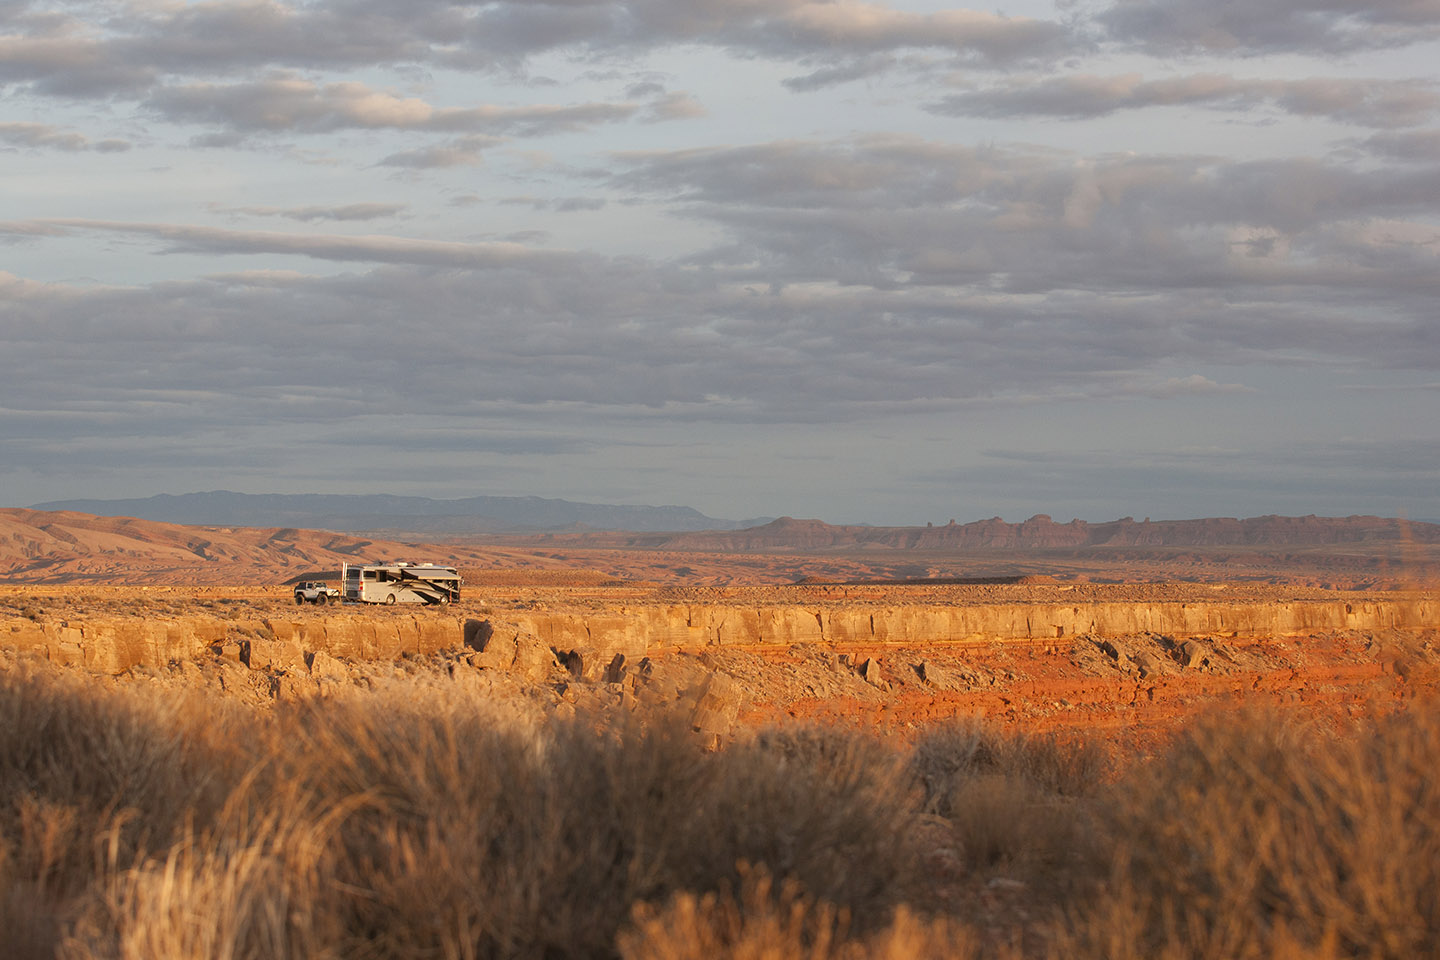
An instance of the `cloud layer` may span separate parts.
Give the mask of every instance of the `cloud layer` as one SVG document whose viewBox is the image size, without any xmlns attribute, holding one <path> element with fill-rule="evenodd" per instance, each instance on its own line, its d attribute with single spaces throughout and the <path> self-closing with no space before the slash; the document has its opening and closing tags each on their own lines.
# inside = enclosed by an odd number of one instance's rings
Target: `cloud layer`
<svg viewBox="0 0 1440 960">
<path fill-rule="evenodd" d="M 97 476 L 125 476 L 129 495 L 224 486 L 237 471 L 255 489 L 515 494 L 689 502 L 714 515 L 803 514 L 812 494 L 834 520 L 914 521 L 909 505 L 944 516 L 1020 511 L 1106 515 L 1406 510 L 1440 517 L 1440 500 L 1416 482 L 1439 445 L 1440 83 L 1435 74 L 1440 8 L 1414 0 L 1059 4 L 996 12 L 900 3 L 698 0 L 451 3 L 438 0 L 216 0 L 189 4 L 0 1 L 0 87 L 12 109 L 0 128 L 6 219 L 0 223 L 0 477 L 18 502 L 100 494 Z M 1328 451 L 1335 475 L 1315 475 Z"/>
</svg>

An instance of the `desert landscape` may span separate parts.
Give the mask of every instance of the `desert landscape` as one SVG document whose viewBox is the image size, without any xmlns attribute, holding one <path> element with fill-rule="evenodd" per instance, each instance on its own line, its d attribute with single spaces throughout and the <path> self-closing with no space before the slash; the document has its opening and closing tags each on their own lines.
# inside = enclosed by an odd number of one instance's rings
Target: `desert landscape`
<svg viewBox="0 0 1440 960">
<path fill-rule="evenodd" d="M 0 960 L 1440 960 L 1440 0 L 663 0 L 0 0 Z"/>
<path fill-rule="evenodd" d="M 0 510 L 0 711 L 5 712 L 0 905 L 14 957 L 1018 957 L 1427 956 L 1440 929 L 1440 713 L 1440 595 L 1434 587 L 1440 527 L 1369 517 L 1057 525 L 1049 519 L 912 528 L 848 528 L 786 518 L 748 530 L 669 534 L 574 531 L 413 542 L 310 530 L 197 527 L 65 512 Z M 461 600 L 443 605 L 296 604 L 292 583 L 339 577 L 340 564 L 405 556 L 458 565 L 466 578 Z"/>
</svg>

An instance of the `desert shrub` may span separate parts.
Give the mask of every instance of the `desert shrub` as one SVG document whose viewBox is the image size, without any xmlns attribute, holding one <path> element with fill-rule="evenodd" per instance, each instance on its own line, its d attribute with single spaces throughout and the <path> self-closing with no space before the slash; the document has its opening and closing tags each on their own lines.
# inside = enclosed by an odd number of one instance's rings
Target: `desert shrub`
<svg viewBox="0 0 1440 960">
<path fill-rule="evenodd" d="M 58 944 L 63 919 L 52 898 L 45 896 L 43 882 L 18 875 L 9 843 L 0 835 L 0 926 L 5 942 L 5 955 L 16 960 L 35 960 L 52 957 Z"/>
<path fill-rule="evenodd" d="M 236 740 L 226 736 L 222 715 L 190 695 L 145 698 L 35 667 L 0 673 L 0 923 L 15 956 L 52 956 L 65 928 L 83 916 L 103 883 L 214 820 L 252 761 Z"/>
<path fill-rule="evenodd" d="M 728 890 L 699 896 L 688 892 L 676 894 L 662 905 L 637 904 L 630 925 L 619 933 L 617 944 L 622 960 L 958 960 L 977 955 L 976 942 L 968 929 L 943 919 L 921 918 L 902 906 L 882 928 L 862 937 L 853 935 L 847 912 L 809 896 L 794 882 L 777 884 L 765 870 L 746 870 L 737 896 Z"/>
<path fill-rule="evenodd" d="M 63 960 L 210 958 L 217 960 L 262 960 L 275 957 L 322 958 L 337 955 L 332 946 L 339 938 L 330 916 L 314 909 L 319 901 L 313 872 L 307 874 L 301 865 L 317 852 L 313 842 L 313 825 L 297 819 L 281 824 L 272 819 L 256 826 L 246 843 L 237 844 L 232 836 L 175 845 L 163 860 L 151 859 L 114 875 L 98 893 L 98 899 L 71 928 L 56 955 Z"/>
<path fill-rule="evenodd" d="M 712 892 L 736 881 L 740 862 L 757 863 L 817 891 L 874 926 L 888 921 L 890 910 L 915 884 L 913 846 L 906 841 L 912 807 L 893 758 L 867 748 L 839 746 L 826 765 L 798 761 L 771 740 L 716 753 L 706 752 L 680 721 L 618 722 L 599 731 L 587 720 L 554 721 L 541 727 L 498 723 L 484 712 L 426 708 L 379 709 L 357 697 L 352 706 L 313 711 L 295 757 L 295 778 L 331 804 L 347 797 L 355 805 L 338 826 L 323 869 L 339 894 L 326 908 L 343 916 L 342 952 L 351 956 L 609 957 L 617 931 L 636 901 L 656 900 L 681 890 Z"/>
<path fill-rule="evenodd" d="M 807 893 L 849 911 L 858 927 L 871 930 L 885 922 L 892 907 L 915 895 L 923 879 L 916 874 L 922 838 L 917 828 L 917 797 L 900 752 L 857 733 L 800 728 L 773 732 L 747 743 L 736 744 L 713 757 L 719 773 L 713 791 L 690 828 L 695 838 L 679 860 L 679 888 L 703 892 L 717 889 L 717 883 L 738 884 L 737 862 L 762 865 L 775 875 L 799 882 Z"/>
<path fill-rule="evenodd" d="M 1056 866 L 1094 853 L 1091 805 L 1084 800 L 1095 793 L 1108 769 L 1107 756 L 1099 746 L 1081 738 L 1065 741 L 1051 735 L 1030 735 L 971 718 L 928 727 L 917 739 L 910 756 L 910 770 L 923 791 L 922 809 L 948 821 L 965 862 L 974 869 L 1005 868 L 1052 881 L 1067 879 Z"/>
<path fill-rule="evenodd" d="M 1440 939 L 1440 780 L 1440 719 L 1433 710 L 1417 710 L 1377 724 L 1353 736 L 1334 738 L 1270 715 L 1252 714 L 1201 724 L 1156 763 L 1136 773 L 1115 793 L 1106 826 L 1116 853 L 1107 891 L 1074 925 L 1078 947 L 1112 956 L 1223 957 L 1315 956 L 1404 957 L 1431 955 Z"/>
<path fill-rule="evenodd" d="M 1241 715 L 1196 726 L 1166 753 L 1111 782 L 1097 748 L 965 722 L 923 731 L 911 751 L 853 732 L 807 728 L 768 731 L 713 752 L 702 748 L 683 717 L 538 719 L 535 706 L 414 679 L 253 716 L 147 685 L 126 692 L 37 672 L 0 674 L 0 924 L 6 957 L 119 958 L 616 958 L 631 960 L 867 960 L 992 955 L 1006 943 L 1054 957 L 1392 957 L 1434 955 L 1440 919 L 1440 714 L 1426 708 L 1337 737 L 1265 716 Z"/>
<path fill-rule="evenodd" d="M 346 895 L 333 907 L 344 915 L 349 955 L 406 956 L 593 956 L 604 952 L 637 891 L 660 889 L 668 844 L 685 835 L 684 813 L 698 805 L 697 787 L 704 773 L 695 745 L 662 728 L 643 736 L 600 737 L 577 723 L 558 723 L 538 731 L 494 725 L 482 714 L 412 712 L 404 717 L 363 710 L 327 717 L 316 740 L 326 757 L 318 772 L 332 798 L 354 797 L 358 803 L 339 828 L 328 866 Z"/>
<path fill-rule="evenodd" d="M 163 850 L 197 820 L 204 821 L 218 812 L 250 759 L 222 734 L 214 711 L 190 695 L 140 698 L 55 674 L 28 671 L 0 674 L 0 830 L 11 839 L 16 872 L 62 891 L 89 878 L 98 856 L 125 866 L 144 850 Z"/>
<path fill-rule="evenodd" d="M 945 816 L 948 795 L 960 781 L 979 776 L 1003 776 L 1026 781 L 1045 794 L 1074 797 L 1090 795 L 1107 778 L 1110 758 L 1098 742 L 1084 737 L 1061 738 L 1053 734 L 1029 734 L 972 717 L 953 720 L 926 728 L 917 739 L 911 755 L 911 767 L 925 789 L 925 809 Z"/>
</svg>

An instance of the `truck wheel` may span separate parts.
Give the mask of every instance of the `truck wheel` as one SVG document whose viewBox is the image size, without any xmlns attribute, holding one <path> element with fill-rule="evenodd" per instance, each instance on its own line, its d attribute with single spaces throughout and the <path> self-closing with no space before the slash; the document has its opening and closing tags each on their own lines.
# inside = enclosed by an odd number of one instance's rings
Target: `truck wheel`
<svg viewBox="0 0 1440 960">
<path fill-rule="evenodd" d="M 329 603 L 330 599 L 328 595 L 324 594 L 320 594 L 317 598 L 317 602 L 321 605 L 325 605 Z"/>
<path fill-rule="evenodd" d="M 305 598 L 300 594 L 296 594 L 295 599 L 295 603 L 298 605 L 303 605 L 305 602 Z"/>
</svg>

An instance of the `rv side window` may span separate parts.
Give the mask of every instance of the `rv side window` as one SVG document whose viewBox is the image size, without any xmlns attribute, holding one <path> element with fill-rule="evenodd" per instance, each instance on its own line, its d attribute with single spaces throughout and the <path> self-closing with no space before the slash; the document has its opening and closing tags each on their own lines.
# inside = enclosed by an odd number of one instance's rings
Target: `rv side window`
<svg viewBox="0 0 1440 960">
<path fill-rule="evenodd" d="M 369 570 L 364 570 L 362 576 L 363 574 L 364 579 L 371 580 L 379 579 L 379 571 Z"/>
</svg>

